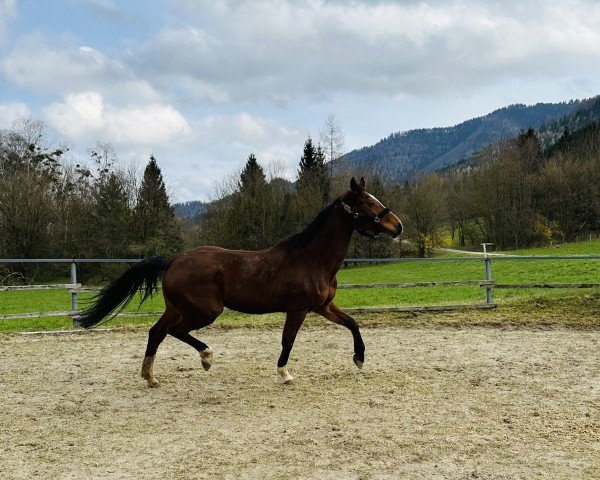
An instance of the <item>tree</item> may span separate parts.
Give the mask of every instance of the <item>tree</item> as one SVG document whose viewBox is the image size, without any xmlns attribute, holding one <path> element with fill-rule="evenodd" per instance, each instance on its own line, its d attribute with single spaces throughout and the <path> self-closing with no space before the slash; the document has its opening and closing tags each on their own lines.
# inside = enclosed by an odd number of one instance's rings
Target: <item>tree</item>
<svg viewBox="0 0 600 480">
<path fill-rule="evenodd" d="M 271 211 L 271 206 L 269 201 L 269 189 L 263 168 L 259 165 L 255 155 L 251 152 L 240 175 L 238 190 L 234 193 L 228 213 L 226 225 L 227 236 L 225 245 L 230 248 L 255 249 L 266 247 L 268 242 L 269 225 L 275 212 Z"/>
<path fill-rule="evenodd" d="M 52 149 L 46 146 L 45 131 L 42 123 L 29 120 L 25 120 L 13 130 L 0 130 L 0 249 L 4 256 L 24 258 L 49 255 L 53 253 L 53 238 L 56 234 L 58 220 L 56 215 L 55 198 L 61 175 L 60 160 L 64 153 L 63 149 Z"/>
<path fill-rule="evenodd" d="M 137 194 L 137 201 L 134 211 L 134 219 L 136 235 L 136 243 L 132 249 L 136 253 L 144 256 L 172 254 L 181 251 L 183 244 L 180 229 L 169 201 L 161 171 L 154 156 L 151 156 L 148 164 L 145 169 L 140 187 Z"/>
<path fill-rule="evenodd" d="M 446 189 L 441 178 L 433 174 L 422 178 L 413 186 L 409 186 L 403 190 L 403 201 L 402 214 L 406 219 L 404 223 L 406 227 L 407 237 L 413 241 L 417 247 L 417 257 L 424 257 L 432 254 L 435 248 L 444 244 L 444 230 L 447 220 L 447 212 Z"/>
<path fill-rule="evenodd" d="M 330 164 L 330 168 L 332 166 L 331 162 L 339 158 L 343 153 L 345 138 L 340 124 L 332 112 L 326 119 L 323 127 L 320 132 L 320 141 L 323 146 L 327 160 Z"/>
<path fill-rule="evenodd" d="M 304 144 L 303 153 L 300 159 L 298 174 L 293 202 L 293 213 L 296 228 L 303 228 L 305 224 L 313 218 L 325 205 L 329 199 L 331 183 L 325 162 L 325 157 L 320 146 L 315 149 L 310 135 Z"/>
<path fill-rule="evenodd" d="M 250 153 L 247 161 L 241 173 L 239 183 L 239 191 L 244 194 L 255 195 L 263 188 L 266 186 L 266 177 L 263 169 L 258 163 L 256 157 L 253 153 Z"/>
<path fill-rule="evenodd" d="M 529 245 L 535 241 L 535 224 L 538 219 L 535 204 L 534 191 L 535 173 L 530 171 L 532 163 L 524 162 L 524 155 L 518 140 L 513 139 L 502 144 L 495 151 L 485 152 L 480 160 L 481 164 L 472 172 L 469 193 L 472 212 L 482 231 L 484 241 L 495 243 L 497 248 L 517 248 Z"/>
<path fill-rule="evenodd" d="M 195 240 L 199 243 L 237 249 L 255 249 L 268 247 L 289 234 L 294 226 L 290 219 L 290 200 L 292 184 L 282 178 L 281 165 L 271 164 L 266 172 L 257 161 L 255 156 L 251 154 L 239 175 L 231 175 L 216 185 L 216 197 L 208 206 L 202 217 Z"/>
<path fill-rule="evenodd" d="M 325 156 L 320 145 L 315 149 L 310 136 L 306 140 L 303 151 L 299 164 L 297 184 L 297 190 L 302 191 L 310 187 L 317 191 L 321 201 L 320 203 L 323 204 L 329 199 L 330 180 L 325 163 Z"/>
<path fill-rule="evenodd" d="M 90 241 L 94 245 L 95 255 L 99 257 L 112 258 L 126 256 L 132 239 L 130 224 L 132 216 L 126 182 L 122 172 L 107 172 L 99 180 L 94 191 L 94 204 L 91 219 L 90 229 L 94 234 Z"/>
</svg>

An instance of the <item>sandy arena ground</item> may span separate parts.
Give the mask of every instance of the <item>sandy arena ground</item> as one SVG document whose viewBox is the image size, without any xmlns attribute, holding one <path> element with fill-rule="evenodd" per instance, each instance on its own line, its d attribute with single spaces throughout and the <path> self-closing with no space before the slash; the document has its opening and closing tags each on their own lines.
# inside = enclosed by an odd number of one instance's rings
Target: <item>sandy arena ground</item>
<svg viewBox="0 0 600 480">
<path fill-rule="evenodd" d="M 301 329 L 289 367 L 297 382 L 287 387 L 279 384 L 274 364 L 279 352 L 280 330 L 210 329 L 198 336 L 215 348 L 215 364 L 207 374 L 202 369 L 197 355 L 190 347 L 168 337 L 157 356 L 156 373 L 162 384 L 159 389 L 148 389 L 138 374 L 147 338 L 143 332 L 117 332 L 54 336 L 0 335 L 0 478 L 5 479 L 185 479 L 386 479 L 390 478 L 425 479 L 600 479 L 600 333 L 568 330 L 504 330 L 489 328 L 449 329 L 363 328 L 367 351 L 365 370 L 359 374 L 351 359 L 351 338 L 348 332 L 334 325 Z"/>
</svg>

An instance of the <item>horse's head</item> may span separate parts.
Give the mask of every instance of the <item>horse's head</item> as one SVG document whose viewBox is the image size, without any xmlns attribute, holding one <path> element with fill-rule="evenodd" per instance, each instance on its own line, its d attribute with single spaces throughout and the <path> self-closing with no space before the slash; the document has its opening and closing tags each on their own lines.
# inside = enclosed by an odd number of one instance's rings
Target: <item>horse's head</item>
<svg viewBox="0 0 600 480">
<path fill-rule="evenodd" d="M 341 197 L 341 205 L 344 211 L 353 218 L 356 231 L 364 236 L 373 237 L 386 233 L 393 237 L 397 237 L 402 232 L 403 228 L 402 223 L 399 218 L 372 195 L 365 190 L 365 182 L 363 177 L 358 184 L 353 176 L 350 183 L 350 190 Z"/>
</svg>

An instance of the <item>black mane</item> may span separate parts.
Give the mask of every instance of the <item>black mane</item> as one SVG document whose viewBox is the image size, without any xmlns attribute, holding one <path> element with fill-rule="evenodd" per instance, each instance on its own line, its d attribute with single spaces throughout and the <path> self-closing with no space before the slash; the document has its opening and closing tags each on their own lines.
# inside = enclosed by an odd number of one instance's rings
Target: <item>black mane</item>
<svg viewBox="0 0 600 480">
<path fill-rule="evenodd" d="M 292 250 L 304 247 L 314 238 L 316 234 L 323 226 L 329 217 L 333 209 L 341 200 L 338 198 L 320 212 L 303 230 L 288 237 L 280 242 L 279 245 L 281 245 L 288 250 Z"/>
</svg>

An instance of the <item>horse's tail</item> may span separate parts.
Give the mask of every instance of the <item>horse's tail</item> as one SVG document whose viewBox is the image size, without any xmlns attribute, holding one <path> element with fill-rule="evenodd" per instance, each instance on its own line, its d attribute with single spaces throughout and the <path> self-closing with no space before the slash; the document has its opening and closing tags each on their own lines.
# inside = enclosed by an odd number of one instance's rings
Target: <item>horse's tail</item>
<svg viewBox="0 0 600 480">
<path fill-rule="evenodd" d="M 157 290 L 158 278 L 170 265 L 172 260 L 165 257 L 156 257 L 143 260 L 129 268 L 118 278 L 98 292 L 93 298 L 94 303 L 74 318 L 74 324 L 87 329 L 99 324 L 104 318 L 115 312 L 107 321 L 115 316 L 128 305 L 138 291 L 142 291 L 142 298 L 141 303 L 154 294 Z"/>
</svg>

